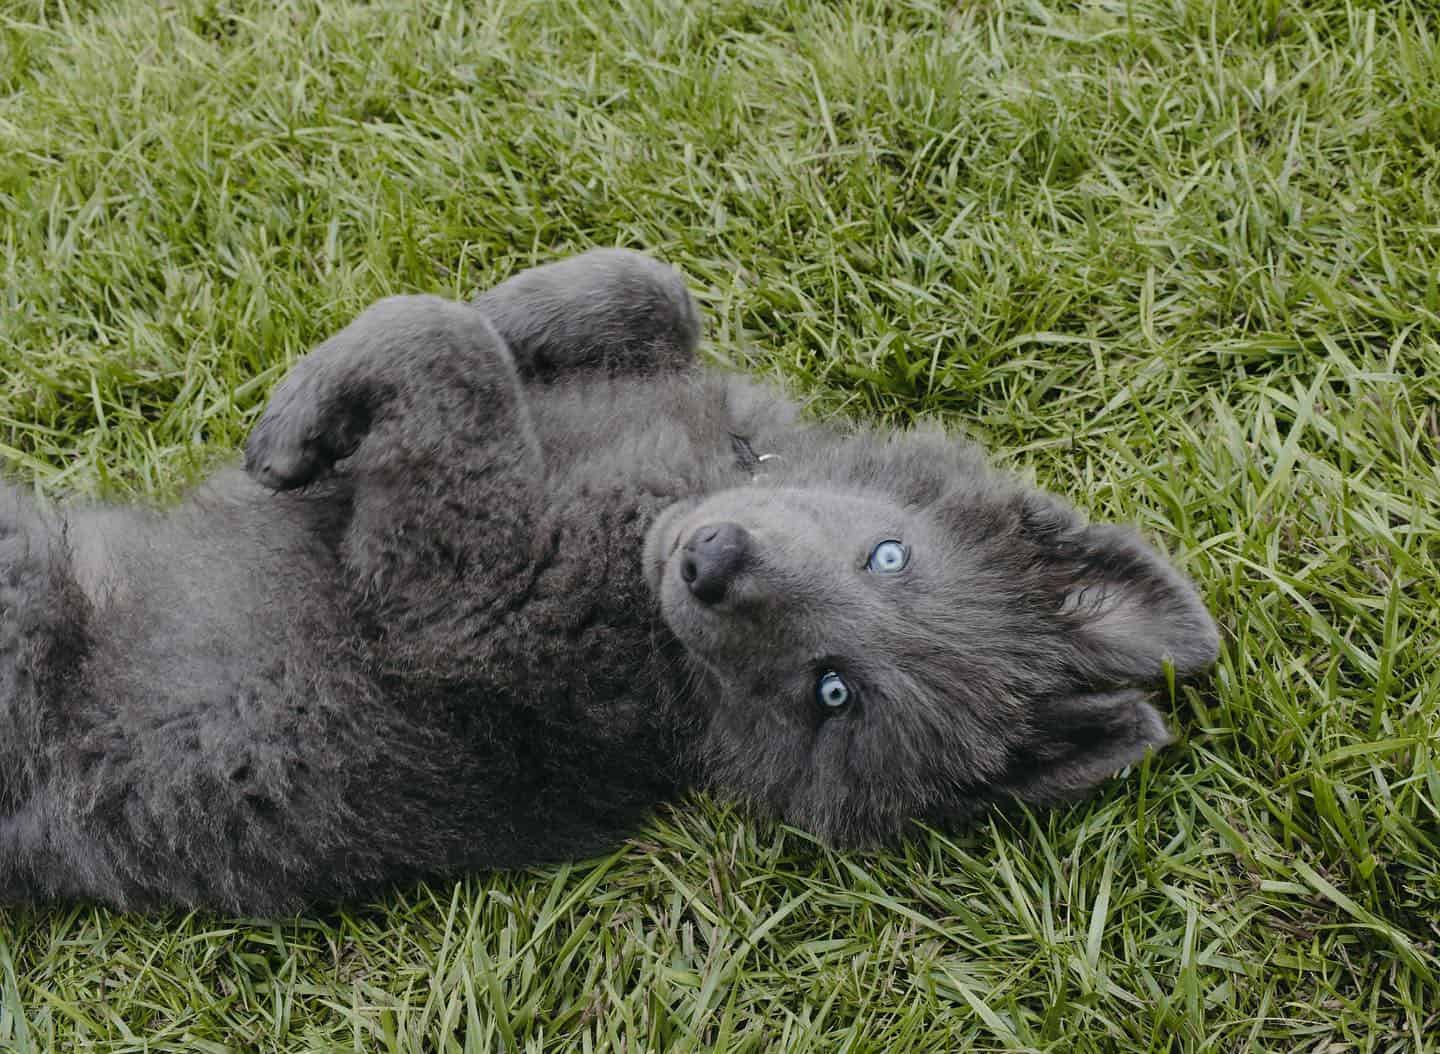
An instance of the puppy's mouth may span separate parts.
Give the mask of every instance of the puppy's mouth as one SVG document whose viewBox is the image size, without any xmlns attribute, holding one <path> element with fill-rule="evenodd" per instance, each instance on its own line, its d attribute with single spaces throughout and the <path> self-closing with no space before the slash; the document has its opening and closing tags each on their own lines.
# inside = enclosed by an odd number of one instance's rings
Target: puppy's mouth
<svg viewBox="0 0 1440 1054">
<path fill-rule="evenodd" d="M 699 501 L 687 501 L 667 508 L 653 523 L 646 537 L 644 561 L 646 581 L 658 605 L 660 618 L 694 656 L 709 666 L 721 661 L 721 656 L 734 652 L 736 634 L 744 632 L 744 619 L 736 609 L 736 602 L 744 596 L 749 575 L 738 575 L 726 582 L 722 595 L 707 596 L 696 576 L 706 574 L 696 567 L 697 557 L 686 544 L 697 532 L 705 530 L 705 525 L 696 523 L 696 511 L 703 503 Z"/>
<path fill-rule="evenodd" d="M 662 588 L 667 569 L 683 540 L 687 516 L 701 503 L 697 500 L 690 499 L 676 502 L 664 509 L 651 525 L 646 536 L 643 555 L 645 580 L 657 599 L 662 597 Z"/>
</svg>

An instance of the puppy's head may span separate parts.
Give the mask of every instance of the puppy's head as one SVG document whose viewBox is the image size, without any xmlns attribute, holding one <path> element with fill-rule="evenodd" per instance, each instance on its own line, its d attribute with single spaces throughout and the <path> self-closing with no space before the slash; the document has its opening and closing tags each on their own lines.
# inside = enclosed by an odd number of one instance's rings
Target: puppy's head
<svg viewBox="0 0 1440 1054">
<path fill-rule="evenodd" d="M 713 785 L 757 802 L 835 845 L 871 844 L 893 838 L 912 818 L 941 823 L 969 815 L 982 803 L 1009 798 L 1044 804 L 1076 797 L 1171 738 L 1146 696 L 1163 678 L 1167 661 L 1180 676 L 1209 667 L 1218 652 L 1217 630 L 1190 583 L 1133 532 L 1112 526 L 1089 526 L 1066 504 L 988 471 L 973 449 L 935 435 L 862 435 L 796 460 L 783 476 L 672 507 L 655 522 L 646 541 L 647 569 L 665 620 L 698 667 L 697 690 L 687 701 L 698 727 L 698 760 Z"/>
</svg>

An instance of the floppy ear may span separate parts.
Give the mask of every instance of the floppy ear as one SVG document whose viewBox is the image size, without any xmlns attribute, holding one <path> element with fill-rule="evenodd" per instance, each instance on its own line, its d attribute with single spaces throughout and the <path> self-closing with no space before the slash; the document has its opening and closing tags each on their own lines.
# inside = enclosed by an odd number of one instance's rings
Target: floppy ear
<svg viewBox="0 0 1440 1054">
<path fill-rule="evenodd" d="M 1137 688 L 1120 691 L 1075 695 L 1041 703 L 1036 709 L 1034 729 L 1012 752 L 1010 768 L 1000 782 L 1000 789 L 1010 796 L 1037 805 L 1048 805 L 1080 798 L 1109 776 L 1143 758 L 1147 751 L 1167 745 L 1173 739 L 1158 712 L 1146 701 L 1147 693 Z"/>
<path fill-rule="evenodd" d="M 1160 682 L 1167 661 L 1180 677 L 1210 668 L 1218 655 L 1219 639 L 1217 628 L 1192 583 L 1132 529 L 1111 525 L 1086 526 L 1077 514 L 1046 495 L 1031 495 L 1026 502 L 1022 530 L 1037 548 L 1049 595 L 1056 598 L 1066 664 L 1085 686 L 1098 690 Z"/>
</svg>

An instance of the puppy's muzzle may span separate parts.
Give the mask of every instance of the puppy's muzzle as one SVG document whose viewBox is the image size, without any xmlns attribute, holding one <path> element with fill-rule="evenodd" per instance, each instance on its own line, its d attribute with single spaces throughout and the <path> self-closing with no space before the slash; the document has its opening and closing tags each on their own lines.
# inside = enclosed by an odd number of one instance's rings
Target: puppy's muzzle
<svg viewBox="0 0 1440 1054">
<path fill-rule="evenodd" d="M 693 533 L 682 548 L 680 572 L 692 595 L 702 603 L 708 605 L 716 603 L 722 599 L 734 578 L 742 568 L 750 555 L 752 543 L 749 533 L 737 524 L 727 522 L 702 526 Z"/>
</svg>

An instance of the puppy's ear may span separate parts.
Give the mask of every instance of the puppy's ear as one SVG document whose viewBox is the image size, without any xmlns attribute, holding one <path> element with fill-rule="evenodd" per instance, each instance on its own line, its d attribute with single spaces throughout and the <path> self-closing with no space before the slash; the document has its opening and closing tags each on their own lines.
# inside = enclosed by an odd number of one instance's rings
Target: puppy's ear
<svg viewBox="0 0 1440 1054">
<path fill-rule="evenodd" d="M 1076 513 L 1046 495 L 1031 495 L 1026 499 L 1022 531 L 1037 548 L 1048 595 L 1053 598 L 1062 627 L 1067 664 L 1087 687 L 1103 689 L 1160 682 L 1167 661 L 1180 677 L 1205 670 L 1215 662 L 1219 645 L 1218 631 L 1192 583 L 1132 529 L 1111 525 L 1086 526 Z"/>
<path fill-rule="evenodd" d="M 1087 525 L 1077 512 L 1048 494 L 1030 493 L 1022 501 L 1020 534 L 1030 543 L 1030 557 L 1052 616 L 1054 650 L 1044 660 L 1061 687 L 1034 694 L 1026 732 L 1011 746 L 1006 773 L 997 783 L 1004 794 L 1039 806 L 1082 797 L 1106 778 L 1173 740 L 1159 713 L 1148 700 L 1171 664 L 1177 677 L 1197 673 L 1213 665 L 1219 648 L 1218 630 L 1192 583 L 1133 529 L 1110 525 Z"/>
<path fill-rule="evenodd" d="M 1051 699 L 1036 707 L 1033 730 L 1011 754 L 1011 765 L 999 785 L 1005 794 L 1036 805 L 1049 805 L 1082 797 L 1110 775 L 1141 760 L 1149 750 L 1161 748 L 1173 739 L 1157 711 L 1147 702 L 1144 690 L 1132 689 L 1122 691 L 1094 693 Z"/>
</svg>

